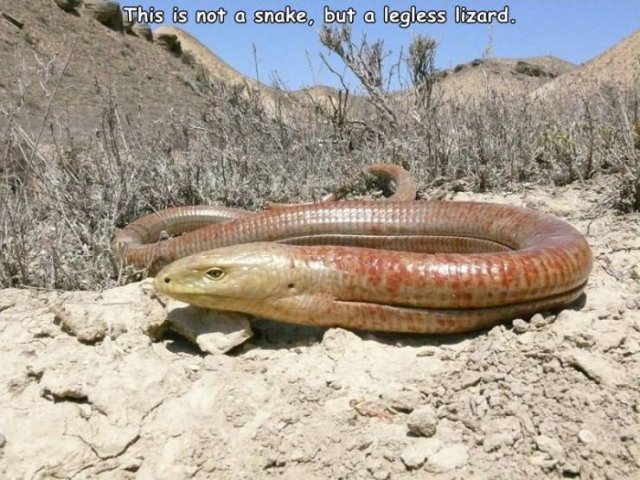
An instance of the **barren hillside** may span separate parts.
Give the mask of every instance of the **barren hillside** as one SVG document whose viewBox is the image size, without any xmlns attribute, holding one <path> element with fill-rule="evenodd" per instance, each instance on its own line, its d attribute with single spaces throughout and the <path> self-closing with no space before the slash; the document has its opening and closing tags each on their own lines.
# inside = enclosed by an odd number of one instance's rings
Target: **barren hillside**
<svg viewBox="0 0 640 480">
<path fill-rule="evenodd" d="M 242 86 L 260 93 L 261 99 L 267 111 L 272 113 L 277 111 L 288 116 L 303 113 L 304 109 L 315 103 L 325 105 L 332 99 L 336 100 L 338 93 L 335 89 L 320 85 L 300 90 L 285 91 L 260 82 L 240 73 L 191 35 L 179 28 L 168 26 L 162 26 L 155 30 L 155 35 L 172 34 L 180 41 L 182 49 L 187 55 L 191 55 L 195 63 L 203 67 L 209 77 L 214 80 L 228 84 Z"/>
<path fill-rule="evenodd" d="M 0 10 L 19 22 L 20 27 L 5 17 L 0 17 L 0 57 L 3 67 L 0 73 L 0 101 L 6 114 L 0 117 L 0 122 L 5 122 L 8 114 L 15 114 L 27 131 L 38 132 L 47 113 L 45 133 L 69 127 L 71 135 L 91 135 L 101 121 L 105 107 L 112 101 L 131 119 L 151 127 L 156 123 L 187 112 L 193 114 L 208 109 L 205 94 L 198 80 L 201 72 L 197 65 L 202 65 L 210 78 L 229 84 L 240 84 L 257 90 L 267 111 L 298 115 L 311 104 L 326 106 L 332 101 L 336 104 L 337 90 L 328 87 L 314 86 L 300 91 L 284 92 L 244 76 L 184 31 L 173 27 L 159 27 L 154 35 L 176 35 L 186 55 L 171 54 L 160 46 L 138 37 L 109 29 L 79 9 L 80 14 L 63 12 L 52 0 L 36 0 L 28 3 L 0 0 Z M 445 98 L 464 100 L 494 92 L 530 91 L 571 69 L 571 65 L 556 59 L 541 57 L 522 61 L 501 59 L 470 62 L 442 74 L 439 84 Z M 351 113 L 358 116 L 367 115 L 362 98 L 350 97 L 355 106 Z"/>
<path fill-rule="evenodd" d="M 567 90 L 575 91 L 592 91 L 602 84 L 614 84 L 624 88 L 629 88 L 636 82 L 640 82 L 640 29 L 628 37 L 580 67 L 543 86 L 537 91 L 535 95 L 546 95 L 554 93 L 559 95 L 568 94 Z"/>
<path fill-rule="evenodd" d="M 27 129 L 34 131 L 39 129 L 50 101 L 52 102 L 46 127 L 58 130 L 69 124 L 72 134 L 91 134 L 101 120 L 101 115 L 111 96 L 123 112 L 148 126 L 176 114 L 198 111 L 204 103 L 196 82 L 196 70 L 160 47 L 141 38 L 109 29 L 80 10 L 81 14 L 67 13 L 60 9 L 53 0 L 35 0 L 15 2 L 0 0 L 0 10 L 23 24 L 21 29 L 0 15 L 0 104 L 5 111 L 17 111 L 18 118 L 25 122 Z M 5 115 L 0 115 L 0 125 L 5 119 Z"/>
<path fill-rule="evenodd" d="M 498 58 L 485 60 L 477 59 L 470 62 L 442 72 L 441 77 L 436 87 L 436 91 L 442 94 L 444 100 L 457 101 L 466 101 L 472 98 L 483 98 L 490 95 L 529 93 L 558 77 L 564 75 L 573 70 L 575 66 L 570 63 L 554 57 L 547 56 L 521 59 L 510 59 Z"/>
</svg>

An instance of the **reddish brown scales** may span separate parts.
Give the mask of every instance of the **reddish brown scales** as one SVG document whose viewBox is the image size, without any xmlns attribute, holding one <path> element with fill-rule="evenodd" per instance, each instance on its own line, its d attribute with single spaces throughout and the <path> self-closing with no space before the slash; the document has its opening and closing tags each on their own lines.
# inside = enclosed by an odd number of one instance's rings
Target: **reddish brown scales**
<svg viewBox="0 0 640 480">
<path fill-rule="evenodd" d="M 189 220 L 192 206 L 164 212 L 151 219 L 145 217 L 123 231 L 114 242 L 121 248 L 126 262 L 142 266 L 163 263 L 197 252 L 240 243 L 275 241 L 286 243 L 301 238 L 313 246 L 290 247 L 288 265 L 313 275 L 323 271 L 332 281 L 320 282 L 314 288 L 328 290 L 338 303 L 325 305 L 316 311 L 327 318 L 283 318 L 288 321 L 339 325 L 354 328 L 431 332 L 465 331 L 489 325 L 506 318 L 530 314 L 542 308 L 558 308 L 576 299 L 584 287 L 592 266 L 592 253 L 584 237 L 569 225 L 559 219 L 530 210 L 504 205 L 467 202 L 379 202 L 351 201 L 287 207 L 256 214 L 230 214 L 226 222 L 194 230 L 200 223 Z M 486 245 L 490 253 L 444 253 L 432 254 L 400 251 L 409 239 L 418 237 L 416 251 L 428 251 L 443 238 L 445 245 L 461 251 L 478 251 L 478 245 Z M 182 220 L 190 232 L 177 239 L 144 245 L 157 240 L 157 234 L 166 224 L 174 234 Z M 348 246 L 368 237 L 368 247 L 383 246 L 386 250 Z M 346 246 L 325 246 L 339 243 Z"/>
</svg>

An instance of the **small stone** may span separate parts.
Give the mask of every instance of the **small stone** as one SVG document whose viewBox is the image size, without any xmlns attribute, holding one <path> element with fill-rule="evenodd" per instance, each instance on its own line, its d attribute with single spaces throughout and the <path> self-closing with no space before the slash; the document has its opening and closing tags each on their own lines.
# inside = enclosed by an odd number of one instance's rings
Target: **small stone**
<svg viewBox="0 0 640 480">
<path fill-rule="evenodd" d="M 430 472 L 437 473 L 444 473 L 459 468 L 464 467 L 468 462 L 468 454 L 467 447 L 462 444 L 450 444 L 443 447 L 429 458 L 426 467 Z"/>
<path fill-rule="evenodd" d="M 85 388 L 84 382 L 77 379 L 72 378 L 64 372 L 56 372 L 52 373 L 46 372 L 42 378 L 40 383 L 42 387 L 41 394 L 44 398 L 55 401 L 65 400 L 63 399 L 84 400 L 88 398 Z"/>
<path fill-rule="evenodd" d="M 523 320 L 523 319 L 518 318 L 513 320 L 513 330 L 518 334 L 526 332 L 530 330 L 531 325 Z"/>
<path fill-rule="evenodd" d="M 0 312 L 2 312 L 11 308 L 15 306 L 15 300 L 11 299 L 0 299 Z"/>
<path fill-rule="evenodd" d="M 99 312 L 101 305 L 80 304 L 69 302 L 63 305 L 55 305 L 50 308 L 55 316 L 55 321 L 60 323 L 64 331 L 73 335 L 81 342 L 89 344 L 93 344 L 104 339 L 108 331 L 108 327 L 107 323 Z"/>
<path fill-rule="evenodd" d="M 355 437 L 350 440 L 345 447 L 347 451 L 351 451 L 355 449 L 361 451 L 365 451 L 373 443 L 373 439 L 366 437 Z"/>
<path fill-rule="evenodd" d="M 549 456 L 543 452 L 537 452 L 529 457 L 530 464 L 538 466 L 544 470 L 550 470 L 556 465 L 558 461 L 552 458 L 549 458 Z"/>
<path fill-rule="evenodd" d="M 372 477 L 376 480 L 385 480 L 389 479 L 391 475 L 390 471 L 386 468 L 382 460 L 370 458 L 366 462 L 366 467 Z"/>
<path fill-rule="evenodd" d="M 173 299 L 167 304 L 168 320 L 172 329 L 197 345 L 202 351 L 213 354 L 225 353 L 246 341 L 253 336 L 248 315 L 234 312 L 224 312 L 191 306 Z"/>
<path fill-rule="evenodd" d="M 588 448 L 584 447 L 578 451 L 579 456 L 584 459 L 588 459 L 592 457 L 593 456 L 593 452 Z"/>
<path fill-rule="evenodd" d="M 442 441 L 435 438 L 420 438 L 403 450 L 400 457 L 406 468 L 409 470 L 420 468 L 429 457 L 437 452 L 442 446 Z"/>
<path fill-rule="evenodd" d="M 637 264 L 631 268 L 631 278 L 635 280 L 640 280 L 640 264 Z"/>
<path fill-rule="evenodd" d="M 586 429 L 583 429 L 578 432 L 578 438 L 581 443 L 586 444 L 595 444 L 597 440 L 594 434 L 590 431 Z"/>
<path fill-rule="evenodd" d="M 634 355 L 640 352 L 640 345 L 636 340 L 631 338 L 632 337 L 627 337 L 625 341 L 624 342 L 623 346 L 626 352 L 625 354 L 628 355 Z"/>
<path fill-rule="evenodd" d="M 482 374 L 478 372 L 472 371 L 467 371 L 462 374 L 460 381 L 460 388 L 465 389 L 476 385 L 480 382 L 482 378 Z"/>
<path fill-rule="evenodd" d="M 517 337 L 517 341 L 518 343 L 523 345 L 527 345 L 533 342 L 535 335 L 532 331 L 527 331 Z"/>
<path fill-rule="evenodd" d="M 305 456 L 304 452 L 300 449 L 295 449 L 290 453 L 289 458 L 289 460 L 293 462 L 301 462 L 305 457 Z"/>
<path fill-rule="evenodd" d="M 422 394 L 418 391 L 408 390 L 406 391 L 391 391 L 388 393 L 382 393 L 381 396 L 382 400 L 392 409 L 399 412 L 410 413 L 422 402 Z"/>
<path fill-rule="evenodd" d="M 424 357 L 433 356 L 435 355 L 437 351 L 436 347 L 430 346 L 426 346 L 419 350 L 416 354 L 417 357 Z"/>
<path fill-rule="evenodd" d="M 331 328 L 326 331 L 322 339 L 322 346 L 330 353 L 342 353 L 352 348 L 356 345 L 361 343 L 363 341 L 359 336 L 352 332 L 341 328 Z"/>
<path fill-rule="evenodd" d="M 81 2 L 81 0 L 55 0 L 55 2 L 63 11 L 68 12 L 72 11 L 76 9 L 80 6 Z"/>
<path fill-rule="evenodd" d="M 583 349 L 592 347 L 596 342 L 595 338 L 591 334 L 587 333 L 580 333 L 576 335 L 571 339 L 575 344 L 576 346 Z"/>
<path fill-rule="evenodd" d="M 622 442 L 632 441 L 636 439 L 637 434 L 635 430 L 636 429 L 626 429 L 620 433 L 619 437 Z"/>
<path fill-rule="evenodd" d="M 547 325 L 548 323 L 547 321 L 542 314 L 538 313 L 532 317 L 530 322 L 533 327 L 537 328 L 541 328 Z"/>
<path fill-rule="evenodd" d="M 79 406 L 78 404 L 79 415 L 81 418 L 88 419 L 91 417 L 92 413 L 92 409 L 90 405 L 86 404 L 80 404 Z"/>
<path fill-rule="evenodd" d="M 144 459 L 140 458 L 136 457 L 137 458 L 131 458 L 126 460 L 122 462 L 121 468 L 126 471 L 137 472 L 135 471 L 139 470 L 142 465 Z"/>
<path fill-rule="evenodd" d="M 544 435 L 538 435 L 535 440 L 539 450 L 546 453 L 550 455 L 553 459 L 558 460 L 562 458 L 564 454 L 563 448 L 560 444 L 557 439 Z"/>
<path fill-rule="evenodd" d="M 6 444 L 6 438 L 1 432 L 0 434 L 0 448 L 3 448 Z"/>
<path fill-rule="evenodd" d="M 410 432 L 418 436 L 429 437 L 433 436 L 436 432 L 438 421 L 437 415 L 435 409 L 428 405 L 416 409 L 409 415 L 407 425 Z"/>
<path fill-rule="evenodd" d="M 562 471 L 565 476 L 569 476 L 574 477 L 579 475 L 580 473 L 580 466 L 572 463 L 567 463 L 569 464 L 565 464 L 562 468 Z"/>
<path fill-rule="evenodd" d="M 563 365 L 570 365 L 583 373 L 589 378 L 598 384 L 613 385 L 622 385 L 627 383 L 627 376 L 625 370 L 619 366 L 614 365 L 601 355 L 578 349 L 574 349 L 562 354 L 561 359 Z"/>
</svg>

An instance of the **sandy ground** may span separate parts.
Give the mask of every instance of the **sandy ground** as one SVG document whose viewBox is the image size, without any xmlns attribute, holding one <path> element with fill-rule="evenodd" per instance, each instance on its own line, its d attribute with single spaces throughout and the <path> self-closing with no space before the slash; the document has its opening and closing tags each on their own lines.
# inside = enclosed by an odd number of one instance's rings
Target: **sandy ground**
<svg viewBox="0 0 640 480">
<path fill-rule="evenodd" d="M 0 477 L 7 479 L 44 478 L 214 478 L 218 479 L 271 478 L 401 479 L 416 478 L 557 478 L 610 479 L 639 478 L 640 464 L 640 215 L 618 216 L 605 204 L 613 185 L 609 178 L 588 184 L 553 190 L 533 188 L 498 196 L 460 193 L 454 199 L 492 200 L 533 207 L 565 218 L 588 236 L 596 258 L 584 305 L 553 315 L 537 315 L 529 322 L 517 321 L 470 335 L 441 337 L 356 333 L 338 329 L 318 330 L 254 320 L 255 337 L 228 354 L 206 355 L 177 335 L 163 335 L 164 307 L 140 284 L 103 292 L 49 292 L 12 289 L 0 291 Z"/>
</svg>

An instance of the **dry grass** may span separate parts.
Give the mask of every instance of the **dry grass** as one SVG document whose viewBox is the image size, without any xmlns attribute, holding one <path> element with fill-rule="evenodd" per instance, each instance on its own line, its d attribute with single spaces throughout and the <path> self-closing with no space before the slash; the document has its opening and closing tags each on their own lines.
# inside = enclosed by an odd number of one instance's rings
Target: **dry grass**
<svg viewBox="0 0 640 480">
<path fill-rule="evenodd" d="M 38 135 L 24 131 L 19 121 L 20 99 L 0 109 L 6 128 L 0 132 L 0 285 L 83 289 L 107 287 L 122 281 L 120 266 L 108 246 L 115 231 L 140 215 L 174 205 L 214 202 L 257 210 L 265 200 L 280 201 L 316 200 L 369 162 L 398 162 L 411 170 L 427 192 L 430 186 L 484 190 L 515 188 L 520 182 L 550 182 L 561 185 L 589 178 L 602 171 L 622 186 L 610 203 L 623 211 L 640 210 L 640 87 L 625 90 L 603 86 L 593 93 L 535 100 L 525 92 L 499 93 L 490 90 L 477 101 L 443 101 L 430 89 L 416 85 L 403 96 L 389 93 L 378 82 L 367 121 L 345 117 L 326 107 L 311 109 L 293 120 L 266 112 L 258 90 L 247 96 L 245 90 L 201 78 L 205 114 L 160 117 L 153 130 L 146 129 L 124 115 L 108 88 L 101 89 L 102 119 L 94 141 L 79 143 L 61 129 L 50 133 L 53 143 L 41 146 Z M 41 78 L 53 91 L 57 78 Z M 345 95 L 341 110 L 349 109 L 349 95 Z M 413 77 L 430 82 L 429 73 Z"/>
</svg>

